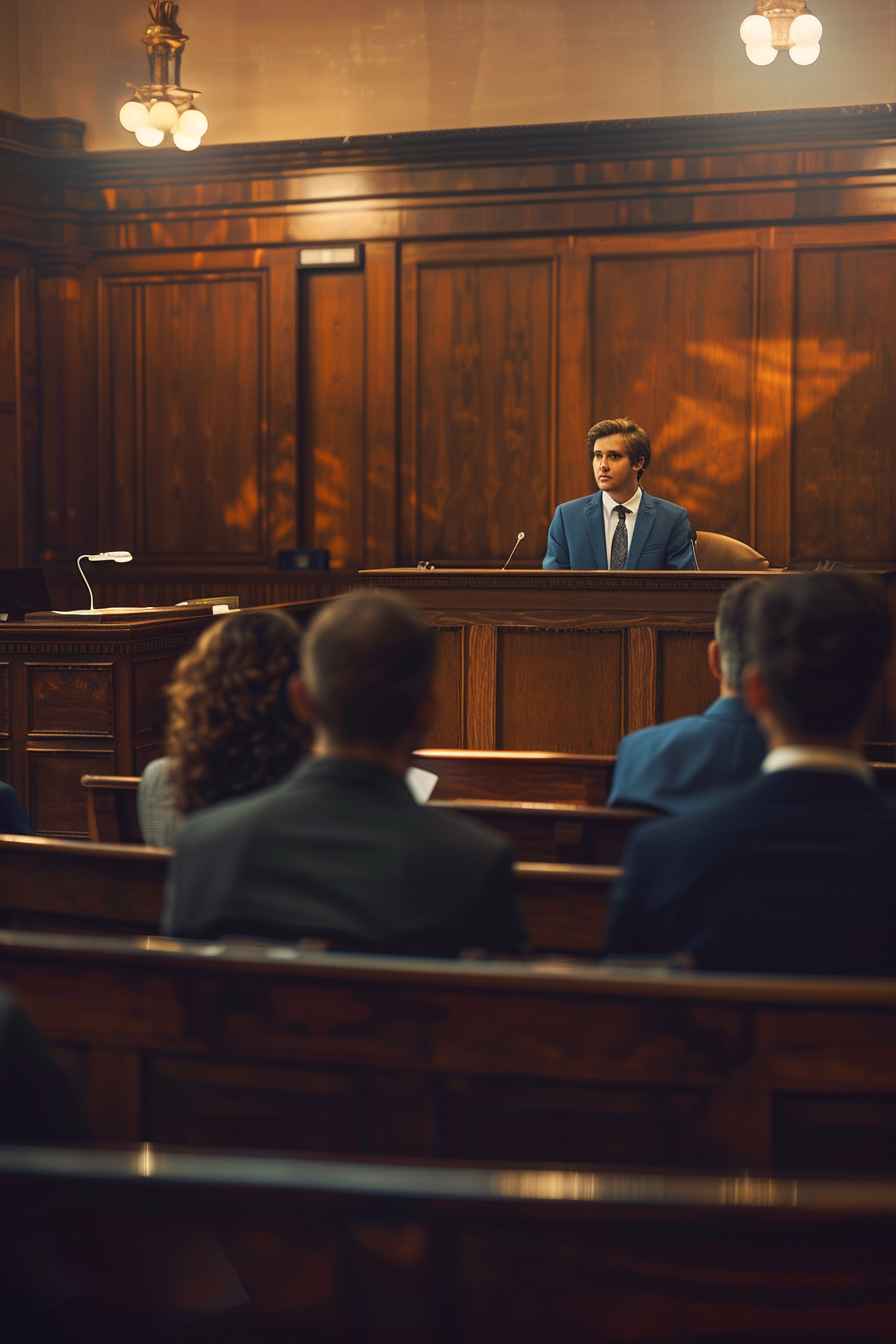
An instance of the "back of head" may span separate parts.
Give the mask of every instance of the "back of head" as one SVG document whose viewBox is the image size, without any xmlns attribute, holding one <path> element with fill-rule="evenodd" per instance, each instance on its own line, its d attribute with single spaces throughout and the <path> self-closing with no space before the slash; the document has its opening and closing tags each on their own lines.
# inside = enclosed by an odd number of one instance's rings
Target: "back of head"
<svg viewBox="0 0 896 1344">
<path fill-rule="evenodd" d="M 208 628 L 179 662 L 168 690 L 169 720 L 166 745 L 178 809 L 188 814 L 213 802 L 246 794 L 281 779 L 307 750 L 307 733 L 290 712 L 286 687 L 291 676 L 298 671 L 300 628 L 285 612 L 250 610 L 226 616 Z"/>
<path fill-rule="evenodd" d="M 892 623 L 884 584 L 875 577 L 854 570 L 789 576 L 757 582 L 750 598 L 747 641 L 748 659 L 764 673 L 780 716 L 791 729 L 809 737 L 834 737 L 850 735 L 861 723 L 888 656 L 892 634 Z"/>
<path fill-rule="evenodd" d="M 430 690 L 434 661 L 434 638 L 426 618 L 405 600 L 384 592 L 371 591 L 340 596 L 317 613 L 309 624 L 302 646 L 302 674 L 317 718 L 336 742 L 345 745 L 355 743 L 390 748 L 413 726 L 422 703 Z"/>
<path fill-rule="evenodd" d="M 748 616 L 752 594 L 762 581 L 757 579 L 746 579 L 733 584 L 723 594 L 717 609 L 714 632 L 719 648 L 722 677 L 728 688 L 737 694 L 741 692 L 744 668 L 747 662 L 747 640 Z"/>
<path fill-rule="evenodd" d="M 587 443 L 589 455 L 593 452 L 595 442 L 599 439 L 618 435 L 622 436 L 627 455 L 633 464 L 643 458 L 643 464 L 638 473 L 638 480 L 649 465 L 651 458 L 651 447 L 649 437 L 644 429 L 633 420 L 626 417 L 603 420 L 592 426 L 587 435 Z"/>
</svg>

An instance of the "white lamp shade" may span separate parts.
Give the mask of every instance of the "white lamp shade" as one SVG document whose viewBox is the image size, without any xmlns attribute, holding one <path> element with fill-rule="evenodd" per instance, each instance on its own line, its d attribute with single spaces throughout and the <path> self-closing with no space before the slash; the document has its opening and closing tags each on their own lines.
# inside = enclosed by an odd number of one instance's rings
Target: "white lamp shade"
<svg viewBox="0 0 896 1344">
<path fill-rule="evenodd" d="M 789 53 L 792 60 L 797 64 L 801 66 L 807 66 L 813 63 L 817 60 L 820 53 L 820 45 L 816 43 L 815 45 L 810 47 L 800 46 L 794 46 L 789 49 Z"/>
<path fill-rule="evenodd" d="M 137 141 L 145 147 L 154 147 L 160 144 L 164 138 L 164 132 L 150 125 L 136 129 L 135 133 Z"/>
<path fill-rule="evenodd" d="M 149 110 L 149 124 L 163 132 L 171 130 L 178 120 L 178 112 L 173 103 L 166 99 L 158 99 Z"/>
<path fill-rule="evenodd" d="M 771 23 L 766 16 L 754 13 L 747 16 L 743 21 L 740 27 L 740 36 L 747 47 L 757 47 L 770 46 L 772 37 Z"/>
<path fill-rule="evenodd" d="M 202 112 L 194 108 L 189 108 L 181 114 L 178 130 L 188 137 L 199 139 L 208 131 L 208 120 Z"/>
<path fill-rule="evenodd" d="M 125 103 L 122 107 L 119 114 L 120 123 L 127 131 L 134 132 L 142 127 L 146 127 L 149 123 L 149 113 L 144 104 L 132 100 Z"/>
<path fill-rule="evenodd" d="M 199 146 L 201 142 L 199 137 L 190 137 L 179 130 L 174 133 L 173 138 L 174 144 L 180 149 L 186 152 L 194 150 Z"/>
<path fill-rule="evenodd" d="M 822 24 L 814 14 L 804 13 L 795 17 L 791 23 L 789 31 L 790 40 L 798 46 L 805 48 L 811 48 L 818 45 L 823 31 Z"/>
<path fill-rule="evenodd" d="M 754 64 L 758 66 L 763 66 L 771 64 L 775 59 L 777 55 L 777 50 L 770 45 L 766 46 L 748 46 L 746 49 L 746 54 L 749 60 Z"/>
</svg>

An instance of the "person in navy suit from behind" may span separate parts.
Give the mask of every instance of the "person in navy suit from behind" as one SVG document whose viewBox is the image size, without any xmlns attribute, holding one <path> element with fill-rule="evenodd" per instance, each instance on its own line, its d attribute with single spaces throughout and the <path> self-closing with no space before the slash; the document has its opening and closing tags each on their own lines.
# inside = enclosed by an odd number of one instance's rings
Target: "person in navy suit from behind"
<svg viewBox="0 0 896 1344">
<path fill-rule="evenodd" d="M 720 971 L 891 976 L 896 973 L 896 803 L 877 789 L 859 750 L 869 706 L 887 658 L 891 639 L 891 622 L 885 589 L 874 576 L 848 571 L 784 576 L 758 584 L 749 601 L 744 699 L 763 727 L 770 749 L 757 779 L 731 792 L 715 806 L 687 815 L 644 823 L 631 836 L 623 856 L 624 874 L 613 889 L 607 940 L 609 954 L 655 955 L 681 953 L 697 968 Z"/>
<path fill-rule="evenodd" d="M 673 814 L 696 810 L 713 802 L 721 789 L 741 783 L 756 775 L 767 752 L 761 729 L 741 698 L 741 685 L 746 656 L 746 621 L 750 595 L 763 580 L 752 578 L 733 584 L 723 595 L 718 607 L 713 638 L 708 647 L 708 660 L 712 674 L 720 683 L 720 695 L 702 715 L 690 716 L 641 729 L 620 741 L 608 806 L 641 807 Z"/>
<path fill-rule="evenodd" d="M 31 835 L 32 831 L 28 815 L 16 791 L 6 783 L 0 783 L 0 834 L 16 834 Z"/>
<path fill-rule="evenodd" d="M 603 569 L 680 570 L 696 568 L 687 513 L 683 507 L 648 495 L 638 484 L 652 457 L 649 436 L 631 419 L 621 418 L 601 421 L 590 429 L 587 437 L 588 451 L 598 489 L 597 493 L 558 505 L 550 526 L 543 569 Z"/>
</svg>

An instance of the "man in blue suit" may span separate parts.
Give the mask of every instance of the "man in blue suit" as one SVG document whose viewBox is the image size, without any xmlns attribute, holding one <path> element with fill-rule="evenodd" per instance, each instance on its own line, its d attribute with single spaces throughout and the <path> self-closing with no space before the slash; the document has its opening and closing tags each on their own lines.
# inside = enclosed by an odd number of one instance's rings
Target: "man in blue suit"
<svg viewBox="0 0 896 1344">
<path fill-rule="evenodd" d="M 876 788 L 860 749 L 868 708 L 890 651 L 891 623 L 885 587 L 871 575 L 848 571 L 784 576 L 759 584 L 750 599 L 744 697 L 763 728 L 771 749 L 756 780 L 729 792 L 717 805 L 688 815 L 647 822 L 634 832 L 623 855 L 624 874 L 613 891 L 607 941 L 610 954 L 683 954 L 697 968 L 720 971 L 893 976 L 896 972 L 896 803 Z"/>
<path fill-rule="evenodd" d="M 640 476 L 650 463 L 651 449 L 647 433 L 629 418 L 603 420 L 589 430 L 587 441 L 598 493 L 558 505 L 549 529 L 547 553 L 543 561 L 543 569 L 633 569 L 652 570 L 697 568 L 690 539 L 690 524 L 685 508 L 651 496 L 639 487 Z"/>
<path fill-rule="evenodd" d="M 766 744 L 756 720 L 741 700 L 741 686 L 746 657 L 746 621 L 750 596 L 762 579 L 749 579 L 733 584 L 723 595 L 716 613 L 715 637 L 708 646 L 709 670 L 720 683 L 720 697 L 701 715 L 689 716 L 636 731 L 620 741 L 608 804 L 612 806 L 643 807 L 674 814 L 696 810 L 713 802 L 721 789 L 744 782 L 756 775 L 766 754 Z"/>
</svg>

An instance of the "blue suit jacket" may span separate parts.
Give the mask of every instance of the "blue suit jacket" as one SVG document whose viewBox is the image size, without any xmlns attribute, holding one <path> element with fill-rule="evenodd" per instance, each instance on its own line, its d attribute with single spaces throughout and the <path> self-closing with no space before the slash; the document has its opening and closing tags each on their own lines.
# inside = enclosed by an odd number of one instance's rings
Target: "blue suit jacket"
<svg viewBox="0 0 896 1344">
<path fill-rule="evenodd" d="M 768 748 L 758 725 L 739 697 L 730 696 L 717 699 L 702 715 L 686 717 L 636 731 L 620 741 L 608 805 L 650 808 L 673 814 L 696 810 L 714 803 L 720 790 L 745 782 L 757 773 Z"/>
<path fill-rule="evenodd" d="M 8 784 L 0 783 L 0 833 L 31 835 L 32 831 L 28 815 L 16 791 Z"/>
<path fill-rule="evenodd" d="M 680 506 L 651 496 L 642 491 L 642 500 L 637 514 L 625 569 L 694 569 L 695 565 L 689 535 L 690 526 L 687 511 Z M 564 503 L 557 507 L 549 529 L 547 553 L 543 561 L 543 569 L 572 569 L 591 570 L 608 568 L 602 498 L 602 491 L 592 495 Z"/>
<path fill-rule="evenodd" d="M 896 863 L 896 801 L 853 775 L 803 769 L 772 773 L 733 790 L 715 806 L 694 813 L 643 823 L 630 837 L 623 856 L 624 874 L 613 890 L 607 940 L 610 953 L 656 955 L 690 951 L 698 968 L 722 971 L 893 976 L 896 972 L 896 903 L 893 892 Z"/>
</svg>

